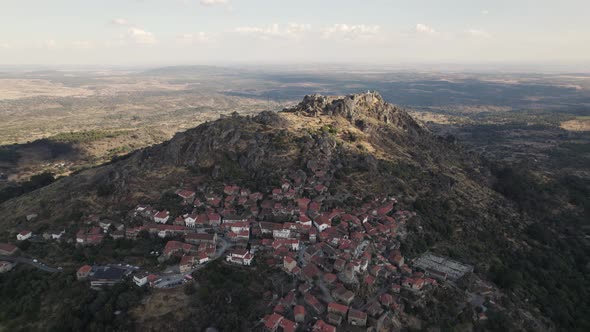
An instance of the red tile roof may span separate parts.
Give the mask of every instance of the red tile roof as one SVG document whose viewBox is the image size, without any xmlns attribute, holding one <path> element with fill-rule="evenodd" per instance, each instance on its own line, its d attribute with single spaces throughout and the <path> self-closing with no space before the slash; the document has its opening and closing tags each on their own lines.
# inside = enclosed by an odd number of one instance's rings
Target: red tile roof
<svg viewBox="0 0 590 332">
<path fill-rule="evenodd" d="M 167 211 L 161 211 L 157 213 L 153 216 L 156 218 L 165 218 L 169 216 L 169 212 Z"/>
<path fill-rule="evenodd" d="M 294 322 L 286 318 L 283 318 L 280 322 L 279 324 L 280 326 L 283 330 L 283 332 L 293 332 L 296 330 L 297 326 L 298 325 Z"/>
<path fill-rule="evenodd" d="M 302 269 L 304 276 L 306 276 L 308 278 L 312 278 L 320 276 L 321 272 L 315 264 L 310 263 Z"/>
<path fill-rule="evenodd" d="M 165 255 L 171 255 L 173 252 L 183 250 L 181 251 L 188 252 L 193 249 L 192 245 L 177 241 L 168 241 L 163 251 L 164 256 Z"/>
<path fill-rule="evenodd" d="M 196 194 L 195 193 L 195 192 L 189 190 L 183 189 L 182 190 L 178 190 L 177 193 L 179 196 L 185 199 L 190 197 Z"/>
<path fill-rule="evenodd" d="M 336 327 L 333 326 L 326 323 L 322 320 L 318 320 L 313 327 L 313 332 L 337 332 Z"/>
<path fill-rule="evenodd" d="M 185 240 L 192 240 L 209 241 L 213 241 L 215 235 L 214 234 L 204 233 L 191 233 L 186 235 L 185 236 Z"/>
<path fill-rule="evenodd" d="M 334 282 L 337 280 L 337 276 L 335 274 L 331 273 L 328 273 L 324 275 L 324 281 L 329 284 L 335 283 Z"/>
<path fill-rule="evenodd" d="M 285 312 L 285 308 L 282 304 L 278 304 L 274 307 L 273 311 L 276 313 L 283 313 Z"/>
<path fill-rule="evenodd" d="M 186 256 L 182 256 L 180 263 L 180 265 L 192 265 L 194 262 L 195 257 L 193 256 L 188 256 L 184 255 Z"/>
<path fill-rule="evenodd" d="M 93 268 L 89 265 L 85 265 L 83 266 L 78 269 L 78 273 L 83 274 L 88 274 L 92 269 Z"/>
<path fill-rule="evenodd" d="M 265 327 L 271 330 L 275 330 L 279 325 L 279 324 L 284 318 L 284 317 L 278 314 L 274 313 L 270 315 L 269 315 L 264 318 Z"/>
<path fill-rule="evenodd" d="M 386 294 L 381 295 L 379 299 L 382 305 L 388 306 L 389 305 L 393 302 L 394 299 L 393 298 L 390 294 L 384 293 Z"/>
<path fill-rule="evenodd" d="M 328 305 L 328 311 L 335 311 L 345 316 L 348 311 L 348 306 L 344 305 L 334 302 L 330 302 Z"/>
<path fill-rule="evenodd" d="M 361 311 L 354 309 L 351 308 L 348 313 L 348 316 L 359 320 L 366 320 L 367 318 L 367 314 Z"/>
<path fill-rule="evenodd" d="M 219 214 L 213 213 L 208 214 L 207 216 L 210 222 L 211 221 L 219 221 L 221 220 L 221 216 Z"/>
<path fill-rule="evenodd" d="M 305 304 L 306 303 L 317 311 L 321 311 L 321 305 L 317 298 L 309 293 L 307 293 L 304 297 Z"/>
<path fill-rule="evenodd" d="M 294 315 L 296 316 L 301 315 L 305 315 L 305 309 L 304 307 L 300 305 L 296 305 L 294 308 Z"/>
</svg>

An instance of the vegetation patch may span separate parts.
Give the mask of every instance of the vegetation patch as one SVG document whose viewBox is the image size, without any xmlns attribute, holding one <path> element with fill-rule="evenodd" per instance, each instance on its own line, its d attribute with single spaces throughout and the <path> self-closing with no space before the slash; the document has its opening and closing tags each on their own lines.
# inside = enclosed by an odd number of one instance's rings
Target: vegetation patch
<svg viewBox="0 0 590 332">
<path fill-rule="evenodd" d="M 74 273 L 63 274 L 59 273 L 52 274 L 25 267 L 19 267 L 9 273 L 0 274 L 0 330 L 13 331 L 28 331 L 35 330 L 58 331 L 80 331 L 131 330 L 133 326 L 133 318 L 127 314 L 127 310 L 138 304 L 144 291 L 131 283 L 120 283 L 111 288 L 98 291 L 88 288 L 88 283 L 77 281 Z"/>
<path fill-rule="evenodd" d="M 264 283 L 263 273 L 256 273 L 252 270 L 232 267 L 218 261 L 197 272 L 193 276 L 199 286 L 194 293 L 190 289 L 186 291 L 191 293 L 191 308 L 194 313 L 187 323 L 192 329 L 201 331 L 211 326 L 223 331 L 241 331 L 252 330 L 251 323 L 257 321 L 264 311 L 264 307 L 258 307 L 264 288 Z"/>
<path fill-rule="evenodd" d="M 0 203 L 40 188 L 48 185 L 55 181 L 54 175 L 50 173 L 44 173 L 32 176 L 29 181 L 16 185 L 7 186 L 0 189 Z"/>
<path fill-rule="evenodd" d="M 56 142 L 61 142 L 75 144 L 92 142 L 107 138 L 115 138 L 120 136 L 125 135 L 131 132 L 130 130 L 109 131 L 103 130 L 89 130 L 87 131 L 72 132 L 64 133 L 60 133 L 55 135 L 48 138 L 48 140 Z"/>
</svg>

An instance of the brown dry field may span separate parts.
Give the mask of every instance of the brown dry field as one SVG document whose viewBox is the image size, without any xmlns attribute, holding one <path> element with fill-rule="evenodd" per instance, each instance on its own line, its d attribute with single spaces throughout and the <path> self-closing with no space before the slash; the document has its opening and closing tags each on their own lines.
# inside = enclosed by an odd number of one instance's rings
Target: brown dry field
<svg viewBox="0 0 590 332">
<path fill-rule="evenodd" d="M 166 314 L 171 314 L 176 318 L 183 318 L 180 315 L 188 313 L 184 310 L 187 306 L 190 298 L 184 292 L 184 287 L 177 287 L 170 289 L 154 290 L 151 294 L 144 299 L 140 305 L 131 311 L 131 315 L 137 319 L 137 323 L 142 326 L 149 325 L 156 323 Z"/>
<path fill-rule="evenodd" d="M 77 88 L 67 87 L 62 84 L 52 82 L 47 80 L 37 79 L 0 79 L 0 100 L 5 99 L 15 100 L 13 99 L 27 98 L 37 96 L 47 96 L 62 97 L 75 96 L 82 97 L 94 94 L 94 92 L 85 88 Z"/>
<path fill-rule="evenodd" d="M 576 131 L 580 132 L 585 131 L 590 131 L 590 119 L 581 118 L 581 119 L 570 120 L 568 121 L 562 122 L 560 127 L 566 130 L 571 131 Z"/>
</svg>

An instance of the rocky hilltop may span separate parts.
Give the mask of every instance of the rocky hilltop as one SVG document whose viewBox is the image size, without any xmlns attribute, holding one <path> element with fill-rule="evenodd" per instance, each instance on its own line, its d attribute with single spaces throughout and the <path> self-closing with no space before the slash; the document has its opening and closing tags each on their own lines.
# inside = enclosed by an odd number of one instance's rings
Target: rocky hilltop
<svg viewBox="0 0 590 332">
<path fill-rule="evenodd" d="M 419 123 L 406 112 L 400 108 L 394 105 L 385 102 L 379 93 L 375 92 L 368 92 L 363 94 L 356 94 L 345 96 L 323 96 L 318 94 L 305 96 L 299 104 L 291 108 L 287 108 L 282 112 L 292 112 L 312 116 L 328 115 L 333 116 L 335 115 L 345 117 L 353 123 L 361 122 L 370 118 L 380 121 L 386 124 L 392 124 L 402 130 L 418 134 L 426 131 L 425 127 Z"/>
</svg>

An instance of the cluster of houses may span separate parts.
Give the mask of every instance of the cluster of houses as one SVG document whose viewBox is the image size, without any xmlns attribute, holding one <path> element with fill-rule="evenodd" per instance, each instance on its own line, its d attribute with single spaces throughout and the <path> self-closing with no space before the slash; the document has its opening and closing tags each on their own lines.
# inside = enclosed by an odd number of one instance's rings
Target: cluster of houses
<svg viewBox="0 0 590 332">
<path fill-rule="evenodd" d="M 203 264 L 207 248 L 214 254 L 215 237 L 223 237 L 232 243 L 232 248 L 226 252 L 226 263 L 248 266 L 253 264 L 255 255 L 262 262 L 280 267 L 285 273 L 298 280 L 298 287 L 284 296 L 276 293 L 269 302 L 270 313 L 261 320 L 268 331 L 292 331 L 303 325 L 315 331 L 333 331 L 344 324 L 361 327 L 372 326 L 382 328 L 390 324 L 396 312 L 402 310 L 403 302 L 399 299 L 402 292 L 420 293 L 437 285 L 437 280 L 445 277 L 426 271 L 413 269 L 406 263 L 400 249 L 399 236 L 404 234 L 406 222 L 415 214 L 411 212 L 396 209 L 396 199 L 389 197 L 378 197 L 359 206 L 353 207 L 325 203 L 329 197 L 326 171 L 317 168 L 309 179 L 300 172 L 283 179 L 281 185 L 265 194 L 234 185 L 226 185 L 221 192 L 196 192 L 189 189 L 181 189 L 176 192 L 184 204 L 193 208 L 192 212 L 173 217 L 168 211 L 155 210 L 146 205 L 139 205 L 134 212 L 153 222 L 125 232 L 130 238 L 139 231 L 146 230 L 164 237 L 169 233 L 184 236 L 184 242 L 169 241 L 162 256 L 180 255 L 182 264 Z"/>
<path fill-rule="evenodd" d="M 292 331 L 304 326 L 314 331 L 336 331 L 337 327 L 345 325 L 382 329 L 392 324 L 393 317 L 403 308 L 402 292 L 419 293 L 436 286 L 438 281 L 446 279 L 445 273 L 436 273 L 434 266 L 423 269 L 412 268 L 405 261 L 400 249 L 400 237 L 404 235 L 406 224 L 415 213 L 396 209 L 397 199 L 387 196 L 375 197 L 357 206 L 347 206 L 331 199 L 329 192 L 330 174 L 322 163 L 312 163 L 307 166 L 313 175 L 308 177 L 304 171 L 298 171 L 283 178 L 281 184 L 265 194 L 234 185 L 227 185 L 221 190 L 202 190 L 196 192 L 187 187 L 177 190 L 184 212 L 178 215 L 140 203 L 132 212 L 132 218 L 142 220 L 142 225 L 132 227 L 97 219 L 77 231 L 75 240 L 78 245 L 95 245 L 102 242 L 107 233 L 114 238 L 136 239 L 142 231 L 164 238 L 175 237 L 168 240 L 159 259 L 161 263 L 177 256 L 181 273 L 190 273 L 196 267 L 217 258 L 223 252 L 227 263 L 249 267 L 257 262 L 276 266 L 297 281 L 297 287 L 284 294 L 274 294 L 269 302 L 269 313 L 261 320 L 268 331 Z M 156 274 L 111 266 L 102 267 L 85 265 L 77 271 L 78 278 L 90 280 L 92 287 L 108 286 L 133 273 L 133 280 L 138 286 L 153 285 L 161 278 Z M 48 238 L 59 239 L 64 232 L 53 232 Z M 229 250 L 218 251 L 221 240 L 226 243 Z M 32 233 L 21 232 L 19 240 L 30 237 Z M 0 245 L 0 254 L 11 249 Z"/>
<path fill-rule="evenodd" d="M 394 316 L 404 306 L 399 294 L 403 292 L 419 293 L 436 286 L 442 276 L 429 271 L 412 269 L 404 260 L 400 247 L 399 237 L 404 234 L 406 224 L 414 213 L 396 209 L 397 200 L 391 197 L 377 197 L 359 206 L 339 206 L 329 199 L 329 173 L 320 165 L 311 165 L 312 176 L 308 178 L 302 170 L 284 178 L 279 186 L 265 194 L 234 185 L 227 185 L 220 191 L 194 191 L 185 187 L 176 191 L 187 213 L 176 215 L 141 204 L 133 210 L 133 216 L 144 220 L 143 225 L 117 229 L 122 237 L 134 239 L 143 231 L 165 238 L 175 236 L 166 243 L 160 258 L 162 262 L 177 256 L 181 273 L 189 273 L 195 267 L 216 258 L 217 249 L 222 237 L 231 244 L 225 255 L 225 263 L 246 266 L 254 265 L 255 260 L 278 267 L 291 277 L 297 279 L 297 287 L 285 295 L 276 293 L 269 302 L 270 313 L 261 320 L 268 331 L 293 331 L 303 325 L 315 331 L 335 331 L 337 327 L 345 324 L 362 327 L 371 326 L 382 328 L 390 324 Z M 99 226 L 80 229 L 77 235 L 77 243 L 87 245 L 99 243 L 105 234 Z M 146 272 L 136 272 L 133 278 L 138 286 L 150 285 L 158 281 L 159 276 Z"/>
<path fill-rule="evenodd" d="M 285 179 L 280 188 L 276 188 L 268 195 L 261 198 L 257 215 L 248 219 L 250 234 L 248 245 L 265 263 L 279 267 L 286 273 L 297 280 L 297 287 L 285 294 L 272 294 L 269 306 L 271 312 L 261 320 L 267 331 L 294 331 L 299 327 L 304 327 L 312 331 L 336 331 L 339 326 L 374 327 L 381 331 L 391 326 L 395 314 L 403 309 L 402 292 L 418 294 L 436 286 L 438 276 L 422 270 L 414 270 L 406 263 L 400 249 L 399 236 L 404 233 L 406 222 L 415 215 L 411 212 L 396 209 L 396 199 L 389 197 L 378 197 L 358 207 L 334 206 L 333 202 L 324 208 L 324 203 L 328 197 L 328 186 L 319 182 L 317 176 L 300 182 L 297 177 Z M 241 257 L 250 251 L 241 248 L 237 255 Z M 243 189 L 232 186 L 234 192 Z M 235 240 L 236 246 L 240 246 L 241 240 Z M 234 260 L 228 256 L 227 261 Z M 242 262 L 238 257 L 237 264 Z"/>
</svg>

